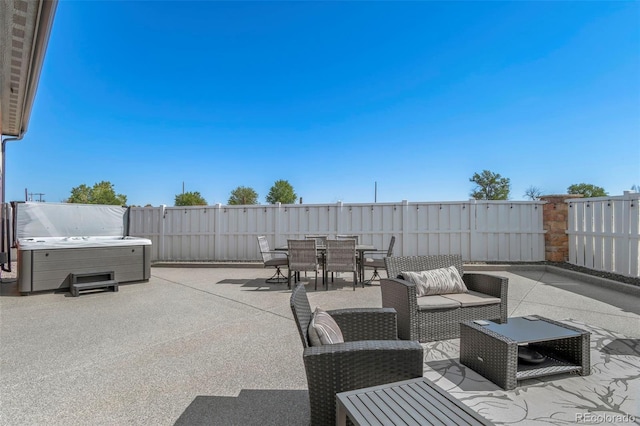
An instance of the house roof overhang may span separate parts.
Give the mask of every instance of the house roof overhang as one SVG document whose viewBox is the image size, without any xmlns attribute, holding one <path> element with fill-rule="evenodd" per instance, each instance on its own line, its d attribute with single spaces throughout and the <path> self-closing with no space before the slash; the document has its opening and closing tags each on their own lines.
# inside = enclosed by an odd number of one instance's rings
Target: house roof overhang
<svg viewBox="0 0 640 426">
<path fill-rule="evenodd" d="M 1 134 L 20 138 L 26 132 L 50 34 L 58 0 L 2 0 L 0 4 L 0 108 Z"/>
</svg>

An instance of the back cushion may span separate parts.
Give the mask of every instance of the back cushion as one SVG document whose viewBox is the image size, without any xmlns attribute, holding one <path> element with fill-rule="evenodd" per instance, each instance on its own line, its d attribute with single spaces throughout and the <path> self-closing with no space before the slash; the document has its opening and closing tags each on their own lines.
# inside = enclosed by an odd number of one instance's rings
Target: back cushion
<svg viewBox="0 0 640 426">
<path fill-rule="evenodd" d="M 318 346 L 327 344 L 344 343 L 344 338 L 338 325 L 332 317 L 325 311 L 319 308 L 316 308 L 309 326 L 308 331 L 309 339 L 311 346 Z"/>
<path fill-rule="evenodd" d="M 401 273 L 404 279 L 413 283 L 416 285 L 416 292 L 418 297 L 434 295 L 469 292 L 455 266 L 449 267 L 417 272 L 408 271 Z"/>
</svg>

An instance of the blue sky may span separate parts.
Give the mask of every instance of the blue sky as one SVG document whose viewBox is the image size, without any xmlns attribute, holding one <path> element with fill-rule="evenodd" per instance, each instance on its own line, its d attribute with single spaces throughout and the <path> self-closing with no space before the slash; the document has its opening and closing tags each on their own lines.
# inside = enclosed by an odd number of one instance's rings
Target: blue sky
<svg viewBox="0 0 640 426">
<path fill-rule="evenodd" d="M 255 188 L 262 203 L 275 180 L 287 179 L 306 203 L 372 203 L 376 181 L 378 202 L 467 200 L 472 189 L 471 175 L 486 169 L 511 179 L 511 200 L 523 200 L 526 188 L 536 186 L 546 194 L 566 193 L 568 185 L 585 182 L 603 187 L 614 196 L 640 183 L 640 2 L 264 2 L 64 1 L 59 2 L 27 135 L 22 141 L 7 145 L 7 200 L 24 200 L 25 188 L 52 203 L 65 200 L 74 186 L 107 180 L 134 205 L 171 205 L 182 189 L 200 192 L 209 204 L 226 203 L 231 191 L 240 185 Z"/>
</svg>

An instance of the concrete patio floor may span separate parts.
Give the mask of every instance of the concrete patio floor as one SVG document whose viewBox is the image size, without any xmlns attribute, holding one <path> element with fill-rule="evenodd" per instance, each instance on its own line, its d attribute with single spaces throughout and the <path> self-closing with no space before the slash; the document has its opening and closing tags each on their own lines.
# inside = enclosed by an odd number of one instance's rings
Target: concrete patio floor
<svg viewBox="0 0 640 426">
<path fill-rule="evenodd" d="M 273 270 L 258 268 L 154 268 L 150 282 L 119 286 L 121 291 L 84 294 L 75 299 L 67 293 L 45 293 L 22 297 L 16 294 L 16 282 L 3 282 L 0 289 L 0 423 L 8 425 L 101 425 L 128 424 L 151 425 L 246 425 L 306 425 L 309 414 L 301 342 L 289 308 L 290 291 L 282 284 L 264 284 Z M 640 296 L 637 291 L 624 292 L 588 283 L 577 276 L 568 276 L 542 269 L 486 272 L 509 277 L 509 316 L 536 314 L 555 319 L 574 319 L 620 333 L 634 339 L 640 339 Z M 313 279 L 306 278 L 311 305 L 329 309 L 344 307 L 381 307 L 380 287 L 376 285 L 352 290 L 351 282 L 339 280 L 329 291 L 313 291 Z"/>
</svg>

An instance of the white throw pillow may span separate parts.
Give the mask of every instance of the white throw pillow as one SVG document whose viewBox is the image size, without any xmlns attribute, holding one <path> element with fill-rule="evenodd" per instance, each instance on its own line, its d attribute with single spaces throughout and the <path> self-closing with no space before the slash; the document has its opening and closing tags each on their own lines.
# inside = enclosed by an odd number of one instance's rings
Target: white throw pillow
<svg viewBox="0 0 640 426">
<path fill-rule="evenodd" d="M 308 333 L 311 346 L 318 346 L 327 344 L 344 343 L 344 338 L 338 325 L 332 317 L 325 311 L 317 307 L 308 328 Z"/>
<path fill-rule="evenodd" d="M 404 279 L 415 284 L 416 286 L 417 297 L 432 295 L 436 295 L 469 292 L 461 277 L 456 267 L 451 266 L 449 267 L 417 272 L 401 272 Z"/>
</svg>

